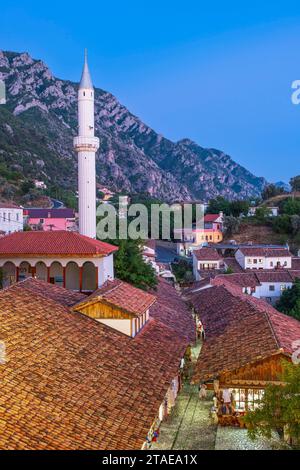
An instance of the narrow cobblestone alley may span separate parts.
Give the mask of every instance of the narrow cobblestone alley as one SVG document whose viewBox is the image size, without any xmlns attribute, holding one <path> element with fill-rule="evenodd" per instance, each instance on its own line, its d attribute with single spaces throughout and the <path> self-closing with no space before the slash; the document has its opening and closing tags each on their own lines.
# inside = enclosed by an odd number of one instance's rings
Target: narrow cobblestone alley
<svg viewBox="0 0 300 470">
<path fill-rule="evenodd" d="M 203 450 L 213 450 L 215 446 L 217 427 L 212 422 L 210 418 L 209 412 L 211 405 L 211 400 L 205 401 L 199 400 L 197 387 L 186 384 L 179 395 L 171 415 L 161 426 L 160 435 L 158 442 L 153 444 L 152 449 L 167 450 L 190 450 L 194 449 Z"/>
<path fill-rule="evenodd" d="M 210 410 L 212 406 L 212 392 L 208 392 L 207 400 L 199 400 L 198 386 L 190 385 L 190 380 L 193 372 L 193 368 L 199 354 L 202 345 L 199 342 L 192 350 L 192 361 L 187 380 L 177 398 L 175 406 L 170 415 L 162 424 L 160 430 L 160 434 L 157 442 L 153 443 L 151 449 L 156 450 L 234 450 L 242 449 L 245 450 L 269 450 L 282 448 L 282 444 L 275 434 L 271 441 L 264 439 L 259 439 L 252 441 L 248 438 L 247 430 L 228 427 L 221 427 L 213 423 L 210 414 Z"/>
</svg>

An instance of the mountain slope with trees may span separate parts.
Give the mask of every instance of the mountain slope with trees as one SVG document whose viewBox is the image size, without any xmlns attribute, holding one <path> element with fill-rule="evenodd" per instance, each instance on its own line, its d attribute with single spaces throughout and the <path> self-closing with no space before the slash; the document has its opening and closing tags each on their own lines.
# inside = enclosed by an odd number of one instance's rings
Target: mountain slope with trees
<svg viewBox="0 0 300 470">
<path fill-rule="evenodd" d="M 158 134 L 120 104 L 114 96 L 103 90 L 95 88 L 95 119 L 96 135 L 100 136 L 101 146 L 96 160 L 98 182 L 114 190 L 129 193 L 145 193 L 165 201 L 207 199 L 221 195 L 230 199 L 255 197 L 260 194 L 265 184 L 265 179 L 256 177 L 236 163 L 222 151 L 213 149 L 205 149 L 188 139 L 173 142 Z M 77 83 L 58 79 L 41 60 L 36 60 L 26 53 L 6 52 L 0 51 L 0 79 L 5 80 L 7 95 L 7 104 L 0 107 L 0 175 L 8 193 L 12 196 L 19 186 L 17 177 L 43 179 L 49 187 L 61 188 L 75 192 L 77 185 L 77 165 L 76 156 L 72 149 L 72 140 L 77 131 Z M 11 180 L 11 171 L 15 180 Z"/>
</svg>

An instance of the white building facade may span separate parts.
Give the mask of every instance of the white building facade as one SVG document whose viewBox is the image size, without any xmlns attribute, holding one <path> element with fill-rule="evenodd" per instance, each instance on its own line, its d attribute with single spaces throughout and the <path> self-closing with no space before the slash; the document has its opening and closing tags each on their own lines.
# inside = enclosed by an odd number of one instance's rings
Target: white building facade
<svg viewBox="0 0 300 470">
<path fill-rule="evenodd" d="M 23 231 L 23 208 L 12 204 L 0 204 L 0 232 L 3 232 L 4 234 L 8 234 L 19 231 Z"/>
<path fill-rule="evenodd" d="M 235 255 L 235 259 L 243 269 L 257 269 L 261 270 L 276 269 L 291 269 L 292 265 L 292 256 L 288 249 L 280 248 L 269 249 L 267 248 L 258 248 L 254 247 L 252 248 L 248 247 L 238 249 Z"/>
</svg>

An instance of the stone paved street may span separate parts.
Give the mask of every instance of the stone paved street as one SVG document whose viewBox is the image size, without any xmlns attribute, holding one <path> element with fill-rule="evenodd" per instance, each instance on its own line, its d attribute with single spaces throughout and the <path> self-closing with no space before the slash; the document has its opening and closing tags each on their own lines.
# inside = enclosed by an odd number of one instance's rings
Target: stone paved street
<svg viewBox="0 0 300 470">
<path fill-rule="evenodd" d="M 193 386 L 185 385 L 177 399 L 174 409 L 170 417 L 162 424 L 159 439 L 157 443 L 153 444 L 152 448 L 162 450 L 213 450 L 215 446 L 217 427 L 212 422 L 209 415 L 209 411 L 212 405 L 211 400 L 205 401 L 199 400 L 197 387 Z"/>
<path fill-rule="evenodd" d="M 193 368 L 201 348 L 199 342 L 192 350 L 192 365 L 188 375 L 189 377 L 183 388 L 177 398 L 175 406 L 171 414 L 162 424 L 160 430 L 160 435 L 158 441 L 152 445 L 152 450 L 237 450 L 241 449 L 246 450 L 268 450 L 282 448 L 282 444 L 275 435 L 271 441 L 264 439 L 250 440 L 245 429 L 218 426 L 213 423 L 210 416 L 210 410 L 212 406 L 212 392 L 208 393 L 207 400 L 200 400 L 198 394 L 198 387 L 189 384 Z"/>
<path fill-rule="evenodd" d="M 158 442 L 153 443 L 152 449 L 157 450 L 263 450 L 279 449 L 285 446 L 275 437 L 270 441 L 261 438 L 254 441 L 250 440 L 247 434 L 247 430 L 238 428 L 217 426 L 212 423 L 209 412 L 212 405 L 211 398 L 205 401 L 199 400 L 197 387 L 185 385 L 177 399 L 176 404 L 170 417 L 162 423 Z"/>
</svg>

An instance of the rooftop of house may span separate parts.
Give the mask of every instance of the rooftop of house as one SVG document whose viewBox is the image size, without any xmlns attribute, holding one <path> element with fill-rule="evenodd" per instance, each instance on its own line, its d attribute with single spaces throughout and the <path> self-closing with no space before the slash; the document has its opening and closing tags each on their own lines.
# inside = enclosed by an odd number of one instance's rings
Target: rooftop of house
<svg viewBox="0 0 300 470">
<path fill-rule="evenodd" d="M 23 208 L 19 206 L 12 202 L 7 202 L 9 203 L 0 203 L 0 209 L 21 209 Z"/>
<path fill-rule="evenodd" d="M 216 222 L 218 218 L 222 216 L 219 214 L 205 214 L 204 218 L 204 222 Z"/>
<path fill-rule="evenodd" d="M 254 256 L 269 257 L 279 258 L 280 257 L 290 257 L 292 256 L 288 249 L 286 248 L 279 248 L 257 247 L 240 247 L 239 249 L 242 253 L 244 256 L 248 256 L 250 257 Z"/>
<path fill-rule="evenodd" d="M 186 325 L 193 324 L 192 316 L 187 317 L 186 308 L 174 289 L 169 300 L 165 296 L 165 286 L 157 291 L 157 302 L 150 308 L 150 319 L 138 335 L 134 339 L 69 308 L 78 301 L 81 295 L 72 293 L 64 289 L 30 278 L 0 292 L 0 338 L 5 341 L 7 362 L 1 364 L 1 418 L 0 449 L 92 449 L 97 450 L 140 449 L 163 401 L 172 379 L 177 375 L 180 361 L 189 343 L 184 334 L 178 334 L 179 319 L 186 318 Z M 176 304 L 176 310 L 169 305 Z"/>
<path fill-rule="evenodd" d="M 243 268 L 240 265 L 236 260 L 235 258 L 231 257 L 227 257 L 223 260 L 227 267 L 231 269 L 233 272 L 234 273 L 240 273 L 244 272 Z"/>
<path fill-rule="evenodd" d="M 255 288 L 261 284 L 257 278 L 255 273 L 250 273 L 246 272 L 248 273 L 238 273 L 232 274 L 220 275 L 216 277 L 212 280 L 212 284 L 215 285 L 221 285 L 224 283 L 226 284 L 227 282 L 233 284 L 237 285 L 243 288 L 248 288 L 246 287 Z"/>
<path fill-rule="evenodd" d="M 149 293 L 135 287 L 130 284 L 115 278 L 113 281 L 108 281 L 87 298 L 79 301 L 80 302 L 73 307 L 79 310 L 82 306 L 92 304 L 101 301 L 114 306 L 128 313 L 138 316 L 143 315 L 151 306 L 155 302 L 156 298 L 155 296 Z"/>
<path fill-rule="evenodd" d="M 74 232 L 62 231 L 28 231 L 26 232 L 17 232 L 5 236 L 0 239 L 0 257 L 21 257 L 27 255 L 34 257 L 59 255 L 60 256 L 105 256 L 117 251 L 117 247 L 104 242 L 92 239 Z"/>
<path fill-rule="evenodd" d="M 216 377 L 223 371 L 232 371 L 245 365 L 277 354 L 291 355 L 293 351 L 292 345 L 300 336 L 300 322 L 275 310 L 271 305 L 264 301 L 241 293 L 239 287 L 227 284 L 206 289 L 194 294 L 192 302 L 202 321 L 206 335 L 206 340 L 203 345 L 197 364 L 193 381 L 206 380 Z"/>
<path fill-rule="evenodd" d="M 73 209 L 67 208 L 51 209 L 53 208 L 25 208 L 24 211 L 24 215 L 29 217 L 30 218 L 46 219 L 49 218 L 62 219 L 60 218 L 67 219 L 71 219 L 75 218 L 75 212 Z"/>
<path fill-rule="evenodd" d="M 300 270 L 300 257 L 293 257 L 292 260 L 292 269 L 295 270 Z"/>
<path fill-rule="evenodd" d="M 162 278 L 159 278 L 157 289 L 154 293 L 157 299 L 150 309 L 150 316 L 158 320 L 167 326 L 172 327 L 178 336 L 184 336 L 190 342 L 194 342 L 195 338 L 195 324 L 193 320 L 191 320 L 191 315 L 190 310 L 184 301 L 168 281 Z"/>
<path fill-rule="evenodd" d="M 205 247 L 197 250 L 194 250 L 193 253 L 198 261 L 220 261 L 223 259 L 219 254 L 217 250 L 209 247 Z"/>
</svg>

